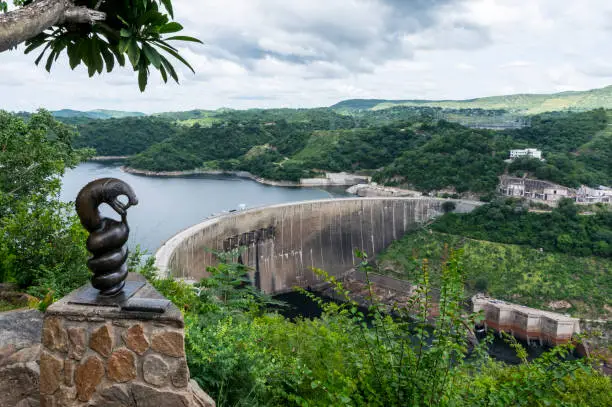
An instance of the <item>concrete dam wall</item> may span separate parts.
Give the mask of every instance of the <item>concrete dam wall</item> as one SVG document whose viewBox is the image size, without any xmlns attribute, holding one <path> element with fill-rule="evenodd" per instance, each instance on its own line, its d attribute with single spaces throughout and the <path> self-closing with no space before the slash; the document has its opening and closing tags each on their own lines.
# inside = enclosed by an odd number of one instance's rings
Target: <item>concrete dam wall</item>
<svg viewBox="0 0 612 407">
<path fill-rule="evenodd" d="M 364 250 L 372 258 L 393 242 L 422 224 L 442 214 L 442 205 L 446 200 L 431 198 L 352 198 L 313 201 L 274 205 L 232 213 L 209 219 L 179 233 L 167 241 L 156 253 L 156 265 L 162 277 L 172 276 L 189 280 L 199 280 L 207 276 L 206 267 L 217 264 L 216 256 L 210 251 L 225 251 L 242 246 L 246 247 L 239 260 L 251 267 L 251 281 L 266 293 L 279 293 L 291 291 L 294 286 L 315 286 L 322 281 L 310 268 L 320 268 L 335 276 L 339 276 L 352 269 L 359 260 L 354 257 L 354 249 Z M 468 212 L 482 204 L 478 202 L 455 200 L 456 212 Z"/>
</svg>

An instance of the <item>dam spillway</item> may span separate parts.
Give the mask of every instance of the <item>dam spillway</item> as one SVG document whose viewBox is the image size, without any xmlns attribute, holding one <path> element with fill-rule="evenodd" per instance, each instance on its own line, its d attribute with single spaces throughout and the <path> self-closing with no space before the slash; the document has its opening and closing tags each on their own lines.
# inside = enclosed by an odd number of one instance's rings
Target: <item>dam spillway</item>
<svg viewBox="0 0 612 407">
<path fill-rule="evenodd" d="M 307 287 L 316 285 L 322 281 L 311 269 L 316 268 L 322 269 L 335 276 L 340 276 L 354 267 L 360 261 L 354 255 L 354 249 L 364 250 L 372 258 L 402 236 L 443 213 L 442 204 L 448 200 L 432 198 L 351 198 L 311 201 L 274 205 L 235 212 L 208 219 L 179 233 L 164 243 L 155 255 L 155 263 L 161 277 L 173 277 L 198 281 L 207 276 L 206 268 L 218 263 L 215 253 L 241 246 L 246 247 L 241 256 L 242 262 L 251 268 L 250 279 L 265 293 L 276 294 L 290 291 L 296 286 Z M 468 212 L 482 204 L 474 201 L 454 200 L 456 212 Z"/>
</svg>

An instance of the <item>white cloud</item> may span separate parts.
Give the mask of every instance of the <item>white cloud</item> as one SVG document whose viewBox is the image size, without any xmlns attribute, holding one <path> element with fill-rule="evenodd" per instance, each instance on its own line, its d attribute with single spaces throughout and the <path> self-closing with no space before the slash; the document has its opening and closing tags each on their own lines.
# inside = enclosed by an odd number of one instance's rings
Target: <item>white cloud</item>
<svg viewBox="0 0 612 407">
<path fill-rule="evenodd" d="M 509 62 L 499 65 L 500 70 L 501 69 L 516 68 L 522 68 L 529 67 L 533 65 L 533 63 L 529 61 L 520 60 L 517 60 Z"/>
<path fill-rule="evenodd" d="M 571 0 L 446 0 L 428 1 L 390 0 L 174 0 L 177 18 L 185 27 L 185 33 L 202 39 L 206 45 L 188 44 L 180 51 L 196 69 L 195 75 L 177 63 L 181 84 L 164 84 L 155 72 L 146 93 L 139 93 L 135 72 L 125 69 L 89 78 L 84 68 L 68 69 L 65 58 L 49 73 L 33 64 L 36 55 L 23 55 L 21 51 L 0 53 L 0 109 L 31 110 L 39 107 L 87 109 L 102 108 L 135 110 L 150 112 L 227 106 L 236 108 L 285 106 L 294 107 L 325 106 L 346 98 L 451 99 L 468 98 L 505 93 L 546 92 L 570 89 L 585 89 L 608 85 L 612 79 L 612 59 L 607 52 L 611 32 L 612 3 L 606 0 L 589 0 L 589 6 Z"/>
</svg>

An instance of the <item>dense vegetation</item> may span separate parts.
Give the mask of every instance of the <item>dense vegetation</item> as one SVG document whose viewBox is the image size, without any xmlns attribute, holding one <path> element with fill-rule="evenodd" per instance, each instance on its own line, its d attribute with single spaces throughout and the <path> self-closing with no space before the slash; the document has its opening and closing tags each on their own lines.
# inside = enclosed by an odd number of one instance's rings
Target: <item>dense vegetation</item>
<svg viewBox="0 0 612 407">
<path fill-rule="evenodd" d="M 75 147 L 87 147 L 94 148 L 98 156 L 127 156 L 137 154 L 175 134 L 178 130 L 176 125 L 169 121 L 153 117 L 129 117 L 121 119 L 91 120 L 78 124 L 77 128 L 80 135 L 74 142 Z"/>
<path fill-rule="evenodd" d="M 529 212 L 525 202 L 511 199 L 496 201 L 478 208 L 466 214 L 449 213 L 437 220 L 431 227 L 435 231 L 464 236 L 476 239 L 503 243 L 525 245 L 548 252 L 558 252 L 581 256 L 591 256 L 612 257 L 612 211 L 604 207 L 591 215 L 578 215 L 579 207 L 569 200 L 563 200 L 551 213 L 539 213 Z"/>
<path fill-rule="evenodd" d="M 462 280 L 461 253 L 454 253 L 439 270 L 441 285 L 441 315 L 430 327 L 427 317 L 429 295 L 428 268 L 421 269 L 419 280 L 422 287 L 412 303 L 401 310 L 403 318 L 391 319 L 380 312 L 377 304 L 364 316 L 350 300 L 343 305 L 321 303 L 325 311 L 321 318 L 289 320 L 266 310 L 266 298 L 244 285 L 244 265 L 222 264 L 209 270 L 212 277 L 199 284 L 198 294 L 183 282 L 152 279 L 155 286 L 185 311 L 186 331 L 186 349 L 191 375 L 220 405 L 255 406 L 495 406 L 524 405 L 607 406 L 611 401 L 612 388 L 609 378 L 593 370 L 588 360 L 567 361 L 563 359 L 571 347 L 560 346 L 531 362 L 526 361 L 524 348 L 509 339 L 523 363 L 513 366 L 493 361 L 485 352 L 486 340 L 470 352 L 465 337 L 466 327 L 472 325 L 476 316 L 462 317 Z M 334 279 L 328 279 L 344 297 L 349 295 Z M 410 323 L 404 318 L 409 312 L 417 318 Z M 154 276 L 150 270 L 144 270 L 150 277 Z"/>
<path fill-rule="evenodd" d="M 0 282 L 15 282 L 32 294 L 42 297 L 46 295 L 59 298 L 85 282 L 89 275 L 86 265 L 88 254 L 85 248 L 86 233 L 79 222 L 72 206 L 59 201 L 60 177 L 66 168 L 73 167 L 90 154 L 90 150 L 75 150 L 72 146 L 72 141 L 76 134 L 72 128 L 54 120 L 45 110 L 31 116 L 27 122 L 16 116 L 0 110 Z"/>
<path fill-rule="evenodd" d="M 566 300 L 571 304 L 571 308 L 563 311 L 579 317 L 600 318 L 606 314 L 605 306 L 612 307 L 612 260 L 595 257 L 580 257 L 554 252 L 542 252 L 537 249 L 511 244 L 504 244 L 466 238 L 461 236 L 428 231 L 419 231 L 407 235 L 394 243 L 377 259 L 380 272 L 411 281 L 418 281 L 421 267 L 420 258 L 428 258 L 431 272 L 431 282 L 434 287 L 440 287 L 441 259 L 448 250 L 463 250 L 462 265 L 465 272 L 465 285 L 468 296 L 480 292 L 485 292 L 493 297 L 542 309 L 549 309 L 552 301 Z"/>
<path fill-rule="evenodd" d="M 505 153 L 508 149 L 508 143 L 493 132 L 488 130 L 476 130 L 440 120 L 437 124 L 426 124 L 419 127 L 417 132 L 426 134 L 427 141 L 421 145 L 405 152 L 397 159 L 374 177 L 377 181 L 389 184 L 407 185 L 422 191 L 428 191 L 446 188 L 454 188 L 458 192 L 471 191 L 481 193 L 494 191 L 498 183 L 498 175 L 503 172 Z"/>
</svg>

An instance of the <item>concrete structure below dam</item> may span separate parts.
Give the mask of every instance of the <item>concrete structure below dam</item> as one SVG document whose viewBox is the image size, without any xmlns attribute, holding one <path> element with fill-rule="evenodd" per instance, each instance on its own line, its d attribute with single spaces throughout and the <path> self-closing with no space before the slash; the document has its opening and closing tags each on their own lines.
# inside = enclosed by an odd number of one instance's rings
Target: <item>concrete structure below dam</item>
<svg viewBox="0 0 612 407">
<path fill-rule="evenodd" d="M 206 220 L 179 233 L 167 241 L 156 253 L 156 265 L 161 276 L 172 276 L 189 280 L 199 280 L 207 276 L 206 267 L 217 264 L 217 259 L 213 251 L 221 252 L 244 246 L 246 250 L 241 255 L 241 261 L 252 268 L 251 281 L 266 293 L 274 294 L 291 291 L 294 286 L 313 287 L 322 281 L 311 269 L 320 268 L 335 276 L 340 276 L 352 269 L 359 260 L 354 255 L 354 248 L 363 250 L 373 257 L 408 232 L 442 214 L 442 204 L 447 200 L 431 198 L 362 198 L 322 200 L 275 205 L 231 213 Z M 454 199 L 455 212 L 469 212 L 482 203 Z"/>
<path fill-rule="evenodd" d="M 545 343 L 552 345 L 556 345 L 569 342 L 573 336 L 580 333 L 580 319 L 557 313 L 545 311 L 507 302 L 476 294 L 472 299 L 474 312 L 483 311 L 485 328 L 491 328 L 497 332 L 509 332 L 514 336 L 529 342 L 537 339 L 540 344 Z"/>
</svg>

